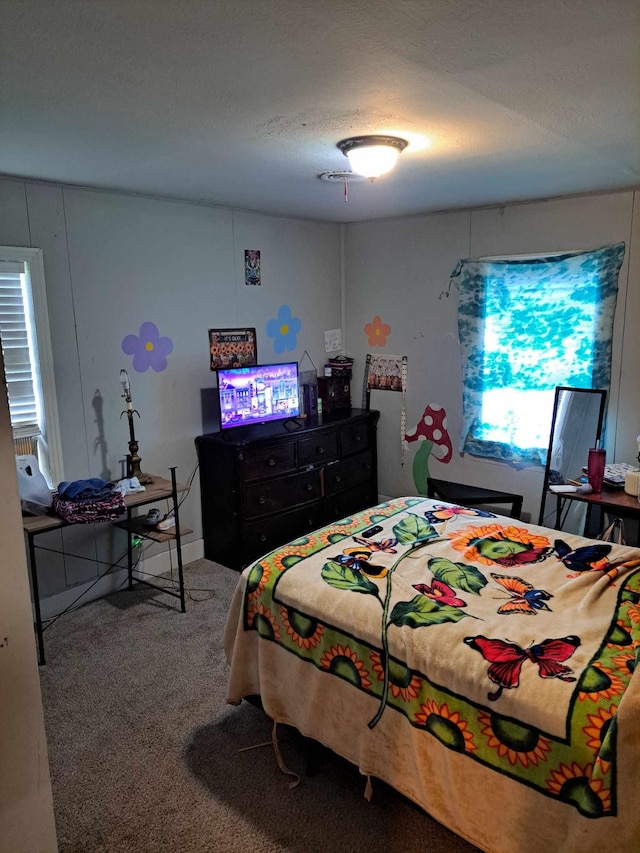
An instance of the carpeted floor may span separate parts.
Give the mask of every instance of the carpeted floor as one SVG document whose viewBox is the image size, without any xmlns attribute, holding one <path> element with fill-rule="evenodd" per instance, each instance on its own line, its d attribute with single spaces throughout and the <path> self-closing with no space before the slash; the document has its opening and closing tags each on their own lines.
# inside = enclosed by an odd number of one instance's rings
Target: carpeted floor
<svg viewBox="0 0 640 853">
<path fill-rule="evenodd" d="M 222 640 L 226 611 L 239 574 L 201 559 L 186 567 L 187 614 L 180 614 L 176 600 L 150 590 L 122 591 L 87 605 L 57 621 L 45 634 L 47 664 L 40 671 L 60 851 L 114 851 L 256 853 L 361 853 L 390 850 L 408 853 L 470 853 L 477 849 L 457 837 L 383 783 L 375 780 L 372 802 L 364 799 L 365 780 L 354 766 L 320 748 L 313 775 L 305 775 L 300 785 L 289 791 L 289 779 L 278 770 L 271 746 L 239 751 L 271 740 L 271 726 L 262 712 L 246 702 L 236 708 L 225 703 L 226 669 Z M 305 771 L 307 746 L 294 730 L 279 728 L 282 754 L 291 769 Z"/>
</svg>

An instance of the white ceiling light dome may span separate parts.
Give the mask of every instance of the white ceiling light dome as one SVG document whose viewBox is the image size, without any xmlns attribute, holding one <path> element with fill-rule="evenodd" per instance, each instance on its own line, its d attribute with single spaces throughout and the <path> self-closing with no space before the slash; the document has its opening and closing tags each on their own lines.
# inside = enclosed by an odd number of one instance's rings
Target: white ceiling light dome
<svg viewBox="0 0 640 853">
<path fill-rule="evenodd" d="M 336 145 L 341 151 L 348 158 L 353 171 L 372 180 L 392 170 L 396 163 L 399 155 L 408 145 L 407 140 L 394 136 L 371 135 L 365 136 L 352 137 L 339 141 Z"/>
</svg>

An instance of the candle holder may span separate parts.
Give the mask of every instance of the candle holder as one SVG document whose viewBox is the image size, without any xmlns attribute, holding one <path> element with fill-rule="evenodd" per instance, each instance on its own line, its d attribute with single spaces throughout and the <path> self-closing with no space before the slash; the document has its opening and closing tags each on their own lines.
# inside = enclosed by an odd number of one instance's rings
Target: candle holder
<svg viewBox="0 0 640 853">
<path fill-rule="evenodd" d="M 139 447 L 135 434 L 134 423 L 134 415 L 140 416 L 138 410 L 132 408 L 132 402 L 128 372 L 124 369 L 120 371 L 120 380 L 123 387 L 123 394 L 126 404 L 126 409 L 121 412 L 120 418 L 126 414 L 128 418 L 130 439 L 128 445 L 129 449 L 129 453 L 126 458 L 126 474 L 127 478 L 136 477 L 141 485 L 153 484 L 153 477 L 141 471 L 140 465 L 141 459 L 138 453 Z"/>
</svg>

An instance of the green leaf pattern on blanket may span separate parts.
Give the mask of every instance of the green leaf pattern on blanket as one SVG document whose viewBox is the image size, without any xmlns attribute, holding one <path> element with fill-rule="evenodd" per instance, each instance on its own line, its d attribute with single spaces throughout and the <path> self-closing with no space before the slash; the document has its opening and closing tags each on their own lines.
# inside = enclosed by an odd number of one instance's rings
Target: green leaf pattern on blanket
<svg viewBox="0 0 640 853">
<path fill-rule="evenodd" d="M 479 595 L 480 591 L 489 581 L 473 566 L 455 562 L 445 558 L 434 558 L 429 561 L 428 566 L 434 577 L 438 580 L 450 586 L 472 594 Z"/>
<path fill-rule="evenodd" d="M 337 589 L 346 590 L 367 594 L 379 595 L 377 586 L 361 573 L 348 566 L 341 565 L 334 561 L 329 561 L 324 566 L 321 573 L 325 582 Z"/>
<path fill-rule="evenodd" d="M 434 526 L 418 515 L 410 513 L 393 526 L 393 534 L 399 543 L 410 546 L 408 550 L 399 557 L 386 574 L 386 589 L 382 607 L 381 639 L 383 652 L 381 658 L 384 669 L 384 680 L 380 705 L 375 717 L 368 723 L 371 729 L 377 724 L 387 704 L 390 684 L 389 665 L 388 631 L 391 626 L 416 628 L 459 621 L 467 615 L 464 611 L 450 605 L 439 603 L 419 594 L 409 601 L 397 603 L 389 616 L 393 575 L 403 560 L 410 559 L 421 549 L 440 538 Z M 376 596 L 380 600 L 379 587 L 356 568 L 330 559 L 323 567 L 321 575 L 324 581 L 337 589 Z M 442 560 L 436 568 L 442 575 L 450 575 L 452 580 L 446 582 L 475 595 L 487 582 L 473 567 Z"/>
<path fill-rule="evenodd" d="M 393 528 L 394 534 L 400 543 L 404 544 L 417 543 L 426 540 L 432 539 L 438 536 L 436 529 L 424 519 L 411 513 L 407 518 L 396 524 Z"/>
<path fill-rule="evenodd" d="M 399 602 L 393 609 L 389 622 L 399 627 L 405 625 L 413 628 L 458 621 L 467 615 L 461 609 L 447 605 L 442 605 L 422 595 L 417 595 L 409 602 Z"/>
</svg>

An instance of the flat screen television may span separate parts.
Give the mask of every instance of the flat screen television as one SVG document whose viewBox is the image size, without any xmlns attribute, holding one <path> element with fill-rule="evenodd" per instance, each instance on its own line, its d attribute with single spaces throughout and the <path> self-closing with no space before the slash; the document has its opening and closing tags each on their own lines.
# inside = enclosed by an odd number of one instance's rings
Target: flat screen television
<svg viewBox="0 0 640 853">
<path fill-rule="evenodd" d="M 218 388 L 220 408 L 220 425 L 222 429 L 294 418 L 300 415 L 300 400 L 297 362 L 277 364 L 257 365 L 247 367 L 218 370 Z"/>
</svg>

